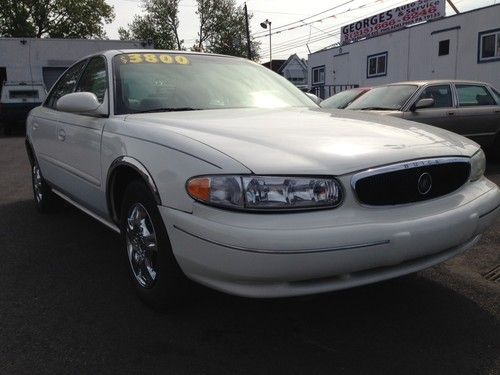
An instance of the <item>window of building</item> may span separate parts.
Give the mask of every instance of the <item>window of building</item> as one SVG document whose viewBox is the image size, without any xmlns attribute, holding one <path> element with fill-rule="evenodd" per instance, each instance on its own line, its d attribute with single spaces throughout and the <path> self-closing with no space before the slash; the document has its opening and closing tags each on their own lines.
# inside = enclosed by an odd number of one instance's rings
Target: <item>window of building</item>
<svg viewBox="0 0 500 375">
<path fill-rule="evenodd" d="M 378 77 L 387 75 L 387 56 L 388 56 L 387 52 L 377 54 L 368 56 L 367 61 L 367 78 Z"/>
<path fill-rule="evenodd" d="M 459 106 L 463 107 L 468 106 L 482 106 L 495 105 L 496 103 L 492 96 L 484 86 L 474 85 L 456 85 Z"/>
<path fill-rule="evenodd" d="M 495 30 L 485 31 L 479 33 L 479 41 L 478 62 L 487 62 L 491 61 L 500 60 L 500 28 Z"/>
<path fill-rule="evenodd" d="M 439 42 L 439 47 L 438 56 L 442 56 L 449 55 L 449 51 L 450 41 L 448 38 L 447 40 L 443 40 Z"/>
<path fill-rule="evenodd" d="M 319 67 L 316 67 L 312 69 L 312 83 L 315 84 L 324 84 L 325 82 L 325 67 L 323 66 Z"/>
<path fill-rule="evenodd" d="M 431 86 L 426 87 L 419 97 L 419 99 L 430 98 L 434 99 L 434 104 L 431 108 L 441 108 L 452 107 L 453 105 L 451 90 L 450 85 L 437 85 Z"/>
</svg>

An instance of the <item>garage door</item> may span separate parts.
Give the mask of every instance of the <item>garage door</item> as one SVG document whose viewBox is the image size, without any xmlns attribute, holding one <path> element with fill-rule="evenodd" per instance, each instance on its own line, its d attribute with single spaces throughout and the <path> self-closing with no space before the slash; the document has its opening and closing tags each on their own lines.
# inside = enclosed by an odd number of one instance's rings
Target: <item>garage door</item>
<svg viewBox="0 0 500 375">
<path fill-rule="evenodd" d="M 65 67 L 43 67 L 43 77 L 44 83 L 47 89 L 48 90 L 49 90 L 59 77 L 67 68 Z"/>
</svg>

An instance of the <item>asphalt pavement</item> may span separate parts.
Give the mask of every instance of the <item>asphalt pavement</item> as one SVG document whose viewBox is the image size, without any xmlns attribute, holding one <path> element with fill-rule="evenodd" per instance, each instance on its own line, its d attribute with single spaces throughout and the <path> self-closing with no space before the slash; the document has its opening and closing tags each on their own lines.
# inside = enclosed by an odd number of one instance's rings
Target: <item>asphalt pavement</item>
<svg viewBox="0 0 500 375">
<path fill-rule="evenodd" d="M 32 198 L 29 166 L 22 137 L 0 138 L 0 374 L 331 374 L 500 374 L 500 284 L 486 279 L 483 274 L 500 264 L 500 219 L 485 235 L 479 244 L 464 254 L 436 267 L 408 276 L 368 286 L 318 296 L 292 299 L 258 300 L 232 297 L 200 287 L 192 291 L 187 304 L 175 310 L 161 313 L 144 306 L 136 296 L 128 279 L 126 259 L 120 248 L 117 234 L 69 205 L 56 214 L 40 215 L 35 210 Z M 489 164 L 488 176 L 500 185 L 500 165 Z"/>
</svg>

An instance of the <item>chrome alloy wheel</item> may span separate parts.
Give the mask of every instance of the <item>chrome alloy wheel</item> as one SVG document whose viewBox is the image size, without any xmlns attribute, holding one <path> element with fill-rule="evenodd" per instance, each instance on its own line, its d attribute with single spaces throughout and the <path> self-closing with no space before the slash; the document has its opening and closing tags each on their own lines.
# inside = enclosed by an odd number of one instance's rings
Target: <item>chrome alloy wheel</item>
<svg viewBox="0 0 500 375">
<path fill-rule="evenodd" d="M 126 244 L 130 265 L 136 279 L 142 287 L 149 288 L 153 286 L 158 274 L 158 245 L 153 223 L 145 207 L 139 203 L 135 203 L 129 210 L 126 223 Z"/>
<path fill-rule="evenodd" d="M 34 164 L 32 171 L 33 186 L 35 199 L 36 199 L 37 203 L 41 202 L 43 198 L 42 185 L 42 179 L 40 170 L 37 164 Z"/>
</svg>

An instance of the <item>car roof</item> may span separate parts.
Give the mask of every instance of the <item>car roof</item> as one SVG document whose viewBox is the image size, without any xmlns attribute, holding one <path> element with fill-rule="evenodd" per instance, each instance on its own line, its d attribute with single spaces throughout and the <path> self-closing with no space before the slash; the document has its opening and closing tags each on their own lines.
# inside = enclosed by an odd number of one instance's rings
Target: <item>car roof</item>
<svg viewBox="0 0 500 375">
<path fill-rule="evenodd" d="M 404 85 L 402 84 L 413 85 L 422 86 L 430 84 L 444 84 L 453 83 L 458 84 L 456 83 L 471 84 L 479 84 L 488 85 L 488 83 L 479 81 L 465 80 L 443 79 L 439 79 L 441 80 L 423 80 L 405 81 L 388 84 L 387 86 L 398 85 Z"/>
<path fill-rule="evenodd" d="M 107 57 L 107 58 L 111 58 L 117 55 L 125 53 L 129 54 L 132 53 L 138 53 L 142 54 L 147 53 L 166 53 L 180 55 L 180 54 L 187 55 L 201 55 L 218 57 L 222 57 L 238 59 L 242 59 L 243 58 L 233 56 L 218 54 L 203 52 L 172 50 L 150 49 L 116 49 L 112 50 L 106 50 L 91 54 L 81 58 L 77 61 L 80 61 L 93 56 L 99 55 L 103 55 Z"/>
</svg>

